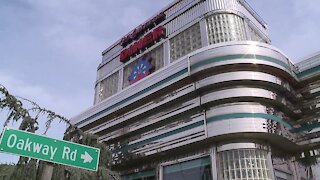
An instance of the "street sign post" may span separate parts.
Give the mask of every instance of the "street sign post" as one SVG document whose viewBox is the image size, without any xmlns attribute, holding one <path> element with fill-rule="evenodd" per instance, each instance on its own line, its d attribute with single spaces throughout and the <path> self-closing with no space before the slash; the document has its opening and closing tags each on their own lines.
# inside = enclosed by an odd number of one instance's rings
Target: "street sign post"
<svg viewBox="0 0 320 180">
<path fill-rule="evenodd" d="M 99 161 L 100 149 L 82 145 L 66 141 L 49 138 L 44 136 L 40 136 L 35 134 L 24 131 L 10 129 L 6 127 L 4 131 L 0 140 L 0 152 L 4 152 L 37 159 L 50 162 L 66 165 L 82 168 L 88 170 L 97 171 Z"/>
</svg>

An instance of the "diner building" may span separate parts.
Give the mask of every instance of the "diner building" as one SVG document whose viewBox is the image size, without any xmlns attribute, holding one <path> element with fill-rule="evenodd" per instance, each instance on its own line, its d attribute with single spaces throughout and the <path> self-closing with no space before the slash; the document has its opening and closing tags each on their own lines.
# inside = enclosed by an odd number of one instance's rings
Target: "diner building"
<svg viewBox="0 0 320 180">
<path fill-rule="evenodd" d="M 249 5 L 245 0 L 176 0 L 127 34 L 102 52 L 102 61 L 98 67 L 95 86 L 94 105 L 72 119 L 72 123 L 85 131 L 99 136 L 99 141 L 104 142 L 112 153 L 112 169 L 120 173 L 123 180 L 241 180 L 305 180 L 314 178 L 311 165 L 317 159 L 320 137 L 320 53 L 314 54 L 295 64 L 280 50 L 270 44 L 267 24 Z"/>
</svg>

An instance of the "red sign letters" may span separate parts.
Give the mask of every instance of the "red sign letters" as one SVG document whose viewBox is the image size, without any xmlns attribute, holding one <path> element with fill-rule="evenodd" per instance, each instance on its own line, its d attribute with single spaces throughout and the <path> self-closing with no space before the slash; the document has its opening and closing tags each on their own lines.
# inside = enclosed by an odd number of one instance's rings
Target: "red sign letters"
<svg viewBox="0 0 320 180">
<path fill-rule="evenodd" d="M 144 24 L 140 25 L 129 34 L 121 39 L 121 46 L 124 47 L 131 43 L 135 40 L 138 40 L 120 53 L 120 61 L 124 63 L 129 60 L 131 56 L 138 54 L 142 50 L 149 47 L 154 44 L 154 43 L 160 39 L 165 37 L 166 36 L 164 27 L 160 26 L 156 28 L 151 32 L 150 32 L 144 36 L 143 35 L 150 29 L 154 28 L 156 26 L 166 19 L 166 15 L 162 12 Z M 142 36 L 144 37 L 140 38 Z"/>
<path fill-rule="evenodd" d="M 141 51 L 139 50 L 144 50 L 144 48 L 147 48 L 154 44 L 155 42 L 156 41 L 166 36 L 164 27 L 163 26 L 159 26 L 151 32 L 150 32 L 144 36 L 144 37 L 137 41 L 129 47 L 128 48 L 123 50 L 120 54 L 120 61 L 124 63 L 128 60 L 129 60 L 130 56 L 137 54 Z"/>
</svg>

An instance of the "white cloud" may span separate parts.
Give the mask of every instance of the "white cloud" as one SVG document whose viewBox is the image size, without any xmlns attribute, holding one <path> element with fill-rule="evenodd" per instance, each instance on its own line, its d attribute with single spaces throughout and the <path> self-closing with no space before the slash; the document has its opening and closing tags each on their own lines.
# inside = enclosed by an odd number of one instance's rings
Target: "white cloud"
<svg viewBox="0 0 320 180">
<path fill-rule="evenodd" d="M 123 13 L 119 19 L 121 23 L 121 27 L 122 26 L 126 28 L 129 28 L 131 30 L 137 26 L 141 23 L 142 23 L 145 18 L 146 18 L 145 16 L 139 8 L 132 6 L 127 7 L 123 8 Z"/>
<path fill-rule="evenodd" d="M 83 95 L 71 92 L 62 94 L 53 93 L 47 89 L 42 85 L 34 85 L 20 80 L 16 77 L 9 76 L 4 74 L 0 73 L 0 83 L 6 87 L 9 91 L 13 95 L 25 98 L 35 102 L 42 107 L 52 110 L 59 114 L 60 114 L 69 118 L 73 116 L 86 107 L 86 105 L 91 98 L 81 97 Z"/>
<path fill-rule="evenodd" d="M 41 106 L 47 109 L 51 109 L 59 114 L 59 112 L 65 112 L 69 111 L 74 113 L 78 111 L 77 106 L 70 102 L 66 99 L 60 99 L 64 97 L 56 97 L 56 95 L 49 94 L 45 89 L 45 88 L 38 85 L 31 85 L 16 78 L 0 73 L 0 83 L 6 87 L 9 92 L 17 97 L 22 97 L 30 100 L 35 102 Z M 53 138 L 62 139 L 66 126 L 63 122 L 61 123 L 57 120 L 52 123 L 52 124 L 47 134 L 48 136 Z M 18 156 L 0 154 L 1 162 L 10 163 L 18 161 Z M 45 116 L 38 119 L 40 129 L 37 133 L 44 134 L 46 117 Z M 0 133 L 3 129 L 2 127 L 7 115 L 5 110 L 0 111 Z M 18 129 L 20 122 L 12 124 L 10 122 L 9 126 L 12 128 Z M 28 107 L 27 102 L 23 101 L 26 109 Z"/>
<path fill-rule="evenodd" d="M 137 25 L 155 13 L 157 9 L 161 8 L 171 0 L 161 1 L 135 1 L 121 0 L 117 1 L 105 0 L 86 1 L 70 0 L 11 0 L 9 1 L 0 1 L 0 57 L 1 61 L 0 72 L 0 83 L 7 87 L 12 94 L 26 98 L 36 102 L 41 106 L 52 110 L 69 118 L 77 114 L 92 105 L 93 100 L 94 86 L 96 68 L 101 60 L 101 52 L 111 44 Z M 65 128 L 64 124 L 55 123 L 48 133 L 49 137 L 54 137 L 61 138 L 63 132 Z M 0 154 L 0 162 L 7 161 L 5 157 L 9 156 Z M 0 114 L 1 117 L 6 115 Z"/>
<path fill-rule="evenodd" d="M 291 18 L 286 20 L 291 21 L 290 27 L 286 27 L 287 29 L 287 39 L 283 39 L 283 43 L 284 45 L 285 51 L 289 52 L 291 56 L 294 60 L 296 62 L 300 59 L 313 53 L 320 50 L 318 44 L 319 44 L 318 37 L 319 32 L 320 28 L 320 24 L 318 23 L 318 19 L 320 16 L 320 11 L 317 9 L 320 5 L 320 1 L 308 0 L 303 1 L 295 0 L 291 3 L 293 3 Z"/>
<path fill-rule="evenodd" d="M 319 1 L 311 0 L 302 0 L 304 1 L 298 0 L 294 0 L 294 11 L 296 15 L 300 16 L 306 20 L 307 20 L 307 17 L 311 17 L 309 16 L 315 17 L 315 15 L 319 15 L 320 15 L 319 7 L 320 3 Z M 316 16 L 317 17 L 319 16 Z"/>
</svg>

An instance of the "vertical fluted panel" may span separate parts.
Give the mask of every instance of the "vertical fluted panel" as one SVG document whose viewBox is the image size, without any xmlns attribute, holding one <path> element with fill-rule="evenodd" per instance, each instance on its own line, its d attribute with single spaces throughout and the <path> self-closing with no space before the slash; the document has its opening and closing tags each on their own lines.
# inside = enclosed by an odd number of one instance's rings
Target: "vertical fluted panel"
<svg viewBox="0 0 320 180">
<path fill-rule="evenodd" d="M 194 0 L 183 0 L 179 2 L 167 10 L 165 12 L 167 18 L 173 15 L 178 12 L 183 8 L 194 2 Z"/>
<path fill-rule="evenodd" d="M 240 8 L 238 8 L 239 6 L 239 2 L 236 0 L 209 0 L 205 1 L 205 8 L 206 12 L 209 12 L 215 10 L 228 9 L 233 10 L 237 10 Z"/>
<path fill-rule="evenodd" d="M 196 19 L 200 16 L 204 14 L 204 4 L 202 3 L 200 3 L 178 16 L 174 19 L 166 24 L 165 26 L 167 35 L 169 35 L 180 29 L 189 23 Z"/>
<path fill-rule="evenodd" d="M 254 25 L 257 30 L 258 30 L 267 37 L 268 37 L 267 29 L 264 26 L 265 24 L 261 18 L 251 9 L 249 8 L 251 7 L 246 7 L 241 4 L 239 4 L 238 9 L 238 11 L 242 13 L 245 17 L 249 19 L 252 24 Z"/>
</svg>

